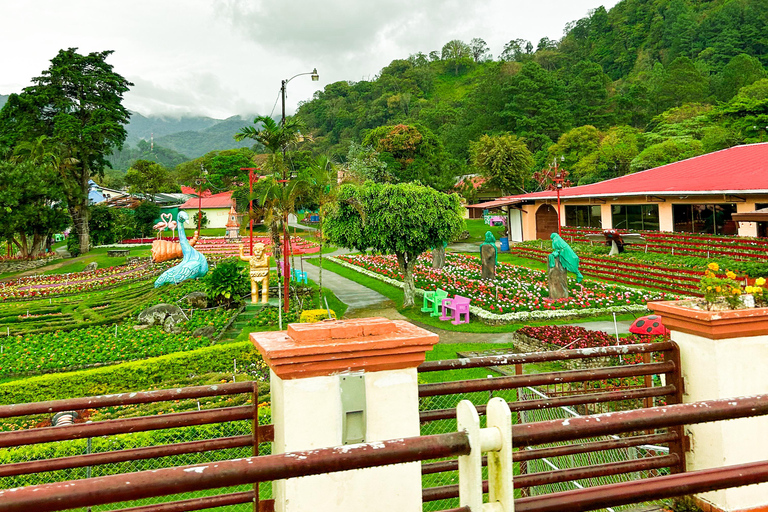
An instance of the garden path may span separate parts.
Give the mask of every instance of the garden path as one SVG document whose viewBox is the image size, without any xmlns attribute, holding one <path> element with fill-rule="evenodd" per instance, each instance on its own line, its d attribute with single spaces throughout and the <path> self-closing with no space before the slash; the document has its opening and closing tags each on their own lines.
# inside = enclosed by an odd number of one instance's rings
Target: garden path
<svg viewBox="0 0 768 512">
<path fill-rule="evenodd" d="M 345 316 L 349 318 L 371 316 L 384 316 L 395 319 L 405 319 L 396 310 L 394 302 L 383 295 L 367 287 L 345 278 L 331 271 L 323 270 L 323 286 L 332 290 L 339 300 L 348 305 L 348 309 Z M 319 267 L 314 265 L 304 265 L 304 269 L 311 280 L 319 282 Z M 331 253 L 324 255 L 324 257 L 335 256 L 352 252 L 346 249 L 338 249 Z M 314 259 L 318 256 L 310 256 Z"/>
</svg>

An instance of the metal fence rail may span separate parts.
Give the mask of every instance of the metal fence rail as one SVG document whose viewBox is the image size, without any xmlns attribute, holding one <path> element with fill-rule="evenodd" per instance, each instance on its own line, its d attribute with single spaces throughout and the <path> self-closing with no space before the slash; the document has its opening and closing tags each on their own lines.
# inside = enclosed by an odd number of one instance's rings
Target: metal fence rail
<svg viewBox="0 0 768 512">
<path fill-rule="evenodd" d="M 484 401 L 490 396 L 504 397 L 518 424 L 632 408 L 650 407 L 654 404 L 674 404 L 680 401 L 682 390 L 678 347 L 673 341 L 630 345 L 517 354 L 507 354 L 425 362 L 417 368 L 420 373 L 478 368 L 487 368 L 497 374 L 481 378 L 419 385 L 422 434 L 434 434 L 455 429 L 455 405 L 464 398 L 472 401 L 481 415 L 485 413 Z M 586 437 L 578 442 L 517 451 L 513 457 L 521 474 L 514 484 L 525 494 L 546 482 L 548 491 L 572 489 L 581 485 L 573 479 L 581 477 L 587 486 L 684 470 L 683 441 L 682 430 L 672 427 L 660 433 L 633 431 L 632 437 L 617 439 L 601 436 Z M 429 461 L 423 465 L 425 511 L 430 512 L 456 504 L 458 463 L 454 461 Z M 538 363 L 578 363 L 583 368 L 539 373 L 523 374 L 523 365 Z M 618 362 L 624 356 L 639 357 L 641 364 L 606 366 L 611 360 Z M 652 378 L 662 374 L 662 382 L 654 384 Z M 644 445 L 658 445 L 655 450 L 647 450 Z M 519 439 L 515 439 L 515 447 L 520 449 Z M 561 463 L 568 458 L 571 464 Z"/>
<path fill-rule="evenodd" d="M 24 487 L 71 480 L 83 481 L 95 477 L 190 464 L 212 462 L 270 452 L 268 443 L 274 438 L 272 425 L 258 426 L 258 391 L 257 382 L 242 382 L 128 393 L 0 406 L 0 417 L 9 420 L 39 419 L 57 413 L 77 411 L 123 411 L 129 415 L 136 414 L 135 407 L 145 404 L 149 407 L 142 416 L 0 432 L 0 484 L 0 488 Z M 177 496 L 171 500 L 156 497 L 124 504 L 130 510 L 176 511 L 201 510 L 213 506 L 242 511 L 254 509 L 252 503 L 257 497 L 252 487 L 227 489 L 228 493 L 212 496 L 198 490 Z M 236 397 L 241 402 L 250 398 L 248 405 L 225 406 Z M 92 511 L 113 510 L 113 506 L 94 506 Z M 265 485 L 260 494 L 264 497 L 271 496 L 270 487 Z M 196 410 L 172 412 L 185 405 Z M 199 402 L 207 399 L 211 402 L 202 409 Z"/>
</svg>

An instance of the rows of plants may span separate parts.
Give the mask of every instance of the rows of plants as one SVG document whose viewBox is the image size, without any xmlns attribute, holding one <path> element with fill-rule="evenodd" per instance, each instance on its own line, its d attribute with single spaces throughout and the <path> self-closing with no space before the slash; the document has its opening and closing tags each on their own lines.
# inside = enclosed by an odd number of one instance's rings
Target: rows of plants
<svg viewBox="0 0 768 512">
<path fill-rule="evenodd" d="M 97 269 L 92 272 L 79 272 L 67 274 L 53 274 L 19 278 L 15 281 L 0 283 L 0 301 L 32 299 L 44 297 L 53 297 L 111 288 L 136 281 L 147 280 L 157 275 L 179 262 L 175 261 L 152 264 L 146 261 L 120 266 Z"/>
<path fill-rule="evenodd" d="M 682 268 L 673 268 L 641 263 L 631 263 L 627 258 L 605 257 L 588 257 L 581 254 L 579 258 L 579 269 L 583 275 L 632 286 L 640 286 L 659 290 L 670 293 L 686 295 L 699 295 L 698 284 L 705 271 L 694 270 Z M 519 256 L 537 261 L 546 262 L 551 251 L 522 245 L 510 246 L 510 253 Z"/>
<path fill-rule="evenodd" d="M 631 231 L 643 235 L 645 241 L 642 245 L 644 251 L 654 253 L 684 255 L 704 257 L 724 257 L 739 260 L 768 260 L 768 240 L 757 238 L 664 232 L 656 231 Z M 568 241 L 591 243 L 585 236 L 591 234 L 602 233 L 600 229 L 564 227 L 561 235 Z M 627 230 L 616 230 L 620 233 L 627 233 Z"/>
<path fill-rule="evenodd" d="M 7 377 L 70 370 L 97 365 L 113 364 L 152 357 L 209 346 L 213 341 L 205 336 L 193 337 L 192 332 L 199 327 L 206 325 L 213 326 L 216 333 L 220 332 L 228 322 L 234 310 L 215 309 L 194 311 L 179 334 L 164 332 L 159 326 L 137 330 L 131 325 L 92 325 L 86 328 L 14 336 L 0 339 L 0 377 Z"/>
<path fill-rule="evenodd" d="M 164 301 L 167 293 L 171 291 L 170 287 L 158 290 L 149 282 L 131 284 L 108 290 L 89 292 L 71 296 L 4 303 L 0 311 L 0 336 L 14 335 L 80 328 L 90 325 L 98 325 L 115 323 L 135 314 L 148 305 Z"/>
<path fill-rule="evenodd" d="M 200 252 L 204 254 L 218 254 L 232 256 L 238 256 L 240 243 L 235 243 L 222 238 L 217 239 L 200 239 L 195 247 Z M 290 243 L 291 253 L 296 255 L 320 252 L 320 248 L 318 244 L 298 236 L 290 236 Z M 259 237 L 254 237 L 254 244 L 261 243 L 265 245 L 267 253 L 271 253 L 272 240 L 268 237 L 261 236 Z M 244 252 L 248 254 L 250 239 L 243 239 L 242 244 L 244 248 Z"/>
<path fill-rule="evenodd" d="M 496 268 L 496 278 L 492 281 L 480 280 L 481 266 L 478 257 L 452 253 L 446 255 L 446 266 L 442 269 L 432 269 L 430 256 L 427 252 L 418 259 L 414 272 L 416 287 L 425 290 L 445 289 L 450 295 L 456 294 L 472 299 L 472 305 L 499 315 L 522 312 L 545 311 L 566 311 L 642 305 L 653 300 L 665 300 L 673 298 L 663 292 L 649 292 L 587 280 L 577 284 L 575 279 L 569 278 L 570 298 L 549 300 L 546 274 L 541 271 L 499 262 Z M 338 257 L 337 259 L 375 274 L 399 281 L 404 280 L 394 255 L 356 255 Z"/>
</svg>

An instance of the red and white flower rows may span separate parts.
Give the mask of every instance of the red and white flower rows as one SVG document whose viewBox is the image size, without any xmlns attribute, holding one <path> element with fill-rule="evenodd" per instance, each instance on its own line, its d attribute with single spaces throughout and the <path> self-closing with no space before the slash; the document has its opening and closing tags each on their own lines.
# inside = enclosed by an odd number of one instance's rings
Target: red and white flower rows
<svg viewBox="0 0 768 512">
<path fill-rule="evenodd" d="M 446 265 L 442 270 L 431 269 L 431 259 L 427 253 L 419 258 L 414 273 L 417 294 L 423 294 L 425 290 L 445 289 L 450 295 L 457 294 L 473 299 L 469 310 L 480 317 L 493 321 L 502 321 L 587 316 L 612 312 L 644 311 L 646 302 L 653 300 L 665 300 L 673 297 L 663 292 L 653 293 L 625 287 L 589 281 L 578 283 L 569 278 L 571 297 L 557 300 L 548 300 L 546 278 L 544 272 L 502 263 L 498 264 L 496 279 L 492 282 L 479 279 L 481 270 L 478 258 L 459 254 L 446 254 Z M 356 255 L 337 257 L 333 259 L 341 265 L 402 288 L 402 274 L 399 270 L 395 256 Z"/>
</svg>

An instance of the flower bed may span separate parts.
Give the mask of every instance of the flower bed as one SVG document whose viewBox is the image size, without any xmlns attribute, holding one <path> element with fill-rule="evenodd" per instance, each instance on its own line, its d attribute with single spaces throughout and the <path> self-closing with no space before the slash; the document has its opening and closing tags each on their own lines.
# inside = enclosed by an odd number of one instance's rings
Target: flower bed
<svg viewBox="0 0 768 512">
<path fill-rule="evenodd" d="M 623 284 L 651 288 L 673 293 L 688 295 L 699 295 L 698 283 L 703 275 L 703 271 L 658 266 L 647 264 L 631 263 L 621 259 L 608 257 L 595 257 L 579 256 L 579 268 L 583 275 L 594 277 Z M 539 261 L 546 262 L 551 251 L 522 246 L 512 246 L 509 253 Z"/>
<path fill-rule="evenodd" d="M 12 282 L 0 283 L 0 301 L 7 300 L 36 298 L 57 296 L 103 289 L 153 277 L 177 263 L 177 260 L 154 265 L 142 262 L 119 266 L 102 268 L 91 272 L 83 272 L 24 277 Z"/>
<path fill-rule="evenodd" d="M 82 329 L 13 336 L 1 339 L 2 350 L 0 354 L 0 377 L 5 377 L 62 371 L 135 360 L 209 346 L 212 340 L 207 337 L 191 337 L 191 330 L 206 325 L 211 325 L 218 331 L 222 329 L 233 312 L 224 310 L 195 311 L 181 334 L 165 333 L 158 326 L 136 331 L 132 325 L 118 325 L 92 326 Z"/>
<path fill-rule="evenodd" d="M 238 256 L 240 243 L 242 243 L 245 253 L 248 253 L 250 241 L 249 237 L 243 237 L 241 242 L 233 242 L 229 241 L 225 238 L 200 238 L 194 248 L 204 254 L 217 254 L 229 256 Z M 297 236 L 290 237 L 291 253 L 295 255 L 316 253 L 320 251 L 319 244 Z M 127 239 L 120 242 L 123 244 L 151 244 L 157 238 L 143 238 L 139 239 Z M 267 248 L 267 252 L 271 253 L 272 240 L 268 237 L 262 236 L 256 236 L 252 239 L 254 243 L 263 243 Z M 177 242 L 179 238 L 166 238 L 163 240 Z"/>
<path fill-rule="evenodd" d="M 664 292 L 652 293 L 615 285 L 611 285 L 590 281 L 579 283 L 569 278 L 570 297 L 566 299 L 550 300 L 547 296 L 546 274 L 540 271 L 502 263 L 497 264 L 497 278 L 492 282 L 480 280 L 481 268 L 477 257 L 458 254 L 446 254 L 446 267 L 440 270 L 432 269 L 430 255 L 421 255 L 415 267 L 415 285 L 420 292 L 442 288 L 452 295 L 457 294 L 473 299 L 469 311 L 487 321 L 498 322 L 527 319 L 587 316 L 615 311 L 641 311 L 645 309 L 645 303 L 659 296 L 670 296 Z M 358 255 L 335 257 L 336 262 L 401 287 L 403 278 L 394 255 L 380 256 Z"/>
</svg>

